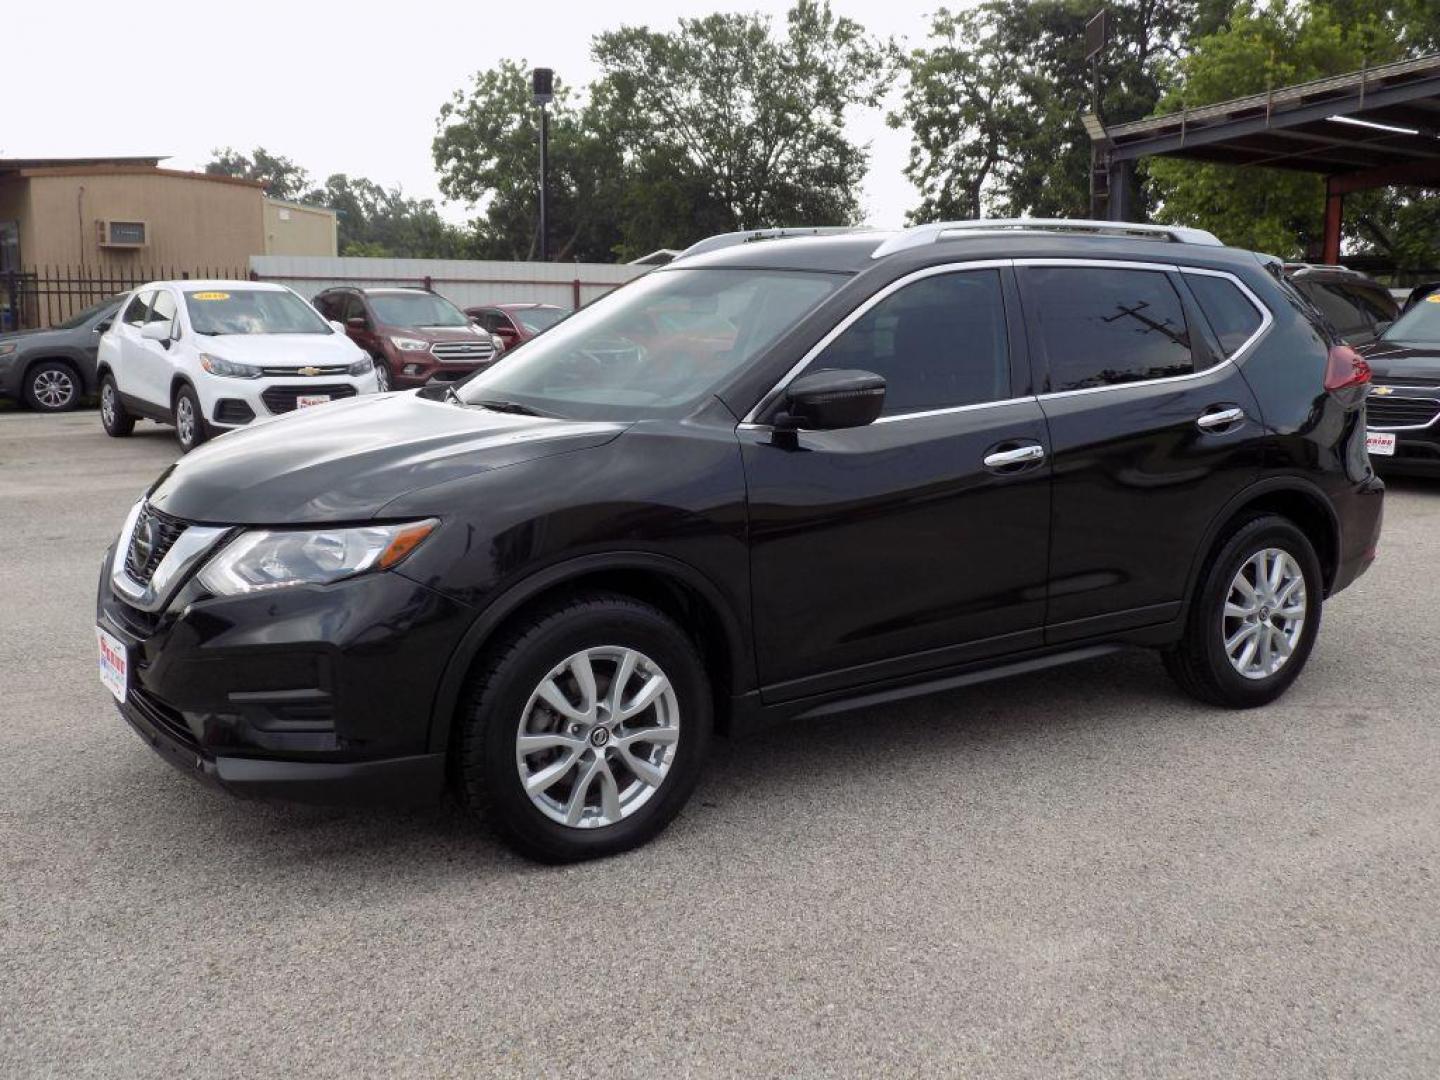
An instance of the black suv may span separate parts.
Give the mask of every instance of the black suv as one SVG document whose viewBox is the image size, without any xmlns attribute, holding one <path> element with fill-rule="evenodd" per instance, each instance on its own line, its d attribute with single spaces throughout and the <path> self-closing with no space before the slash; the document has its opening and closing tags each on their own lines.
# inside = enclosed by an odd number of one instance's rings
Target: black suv
<svg viewBox="0 0 1440 1080">
<path fill-rule="evenodd" d="M 1384 492 L 1365 452 L 1366 366 L 1262 258 L 1190 230 L 1080 223 L 980 223 L 797 237 L 789 229 L 714 238 L 581 311 L 466 383 L 337 402 L 230 435 L 180 460 L 137 503 L 103 566 L 98 595 L 102 674 L 141 736 L 184 771 L 239 793 L 311 799 L 439 793 L 447 784 L 530 855 L 559 861 L 616 852 L 648 839 L 679 811 L 696 783 L 713 729 L 735 732 L 772 717 L 812 717 L 1141 646 L 1159 649 L 1180 686 L 1203 701 L 1236 708 L 1269 703 L 1299 675 L 1317 637 L 1323 600 L 1349 585 L 1375 558 Z"/>
</svg>

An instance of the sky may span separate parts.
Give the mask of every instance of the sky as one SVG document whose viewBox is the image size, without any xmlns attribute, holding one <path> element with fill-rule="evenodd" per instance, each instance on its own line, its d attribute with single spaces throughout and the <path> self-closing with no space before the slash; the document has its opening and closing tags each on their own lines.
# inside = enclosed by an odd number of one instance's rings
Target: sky
<svg viewBox="0 0 1440 1080">
<path fill-rule="evenodd" d="M 412 197 L 441 199 L 429 150 L 439 108 L 471 75 L 508 57 L 551 68 L 571 86 L 587 84 L 596 73 L 588 51 L 593 34 L 625 24 L 670 30 L 678 19 L 723 10 L 772 14 L 779 25 L 791 0 L 627 0 L 619 4 L 551 0 L 547 3 L 371 2 L 210 5 L 153 0 L 120 14 L 113 0 L 55 0 L 12 4 L 0 24 L 0 50 L 12 94 L 0 125 L 0 158 L 168 154 L 167 167 L 199 170 L 218 146 L 249 150 L 258 145 L 294 160 L 318 180 L 338 171 L 401 187 Z M 909 146 L 908 132 L 889 130 L 880 110 L 851 117 L 851 138 L 870 146 L 871 160 L 861 197 L 868 224 L 897 228 L 918 195 L 902 174 Z M 832 10 L 860 21 L 873 33 L 919 44 L 938 0 L 832 0 Z M 468 207 L 444 203 L 441 213 L 456 222 L 467 220 Z"/>
</svg>

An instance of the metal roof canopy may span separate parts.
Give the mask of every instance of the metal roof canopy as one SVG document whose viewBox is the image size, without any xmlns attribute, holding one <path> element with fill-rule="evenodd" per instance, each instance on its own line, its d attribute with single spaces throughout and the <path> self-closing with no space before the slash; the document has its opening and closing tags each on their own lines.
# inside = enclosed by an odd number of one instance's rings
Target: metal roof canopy
<svg viewBox="0 0 1440 1080">
<path fill-rule="evenodd" d="M 1339 255 L 1341 203 L 1344 193 L 1391 185 L 1440 186 L 1440 53 L 1287 87 L 1090 133 L 1108 164 L 1110 198 L 1107 216 L 1120 221 L 1128 217 L 1127 176 L 1134 160 L 1150 156 L 1169 156 L 1241 166 L 1261 166 L 1322 174 L 1328 180 L 1324 261 L 1335 262 Z"/>
</svg>

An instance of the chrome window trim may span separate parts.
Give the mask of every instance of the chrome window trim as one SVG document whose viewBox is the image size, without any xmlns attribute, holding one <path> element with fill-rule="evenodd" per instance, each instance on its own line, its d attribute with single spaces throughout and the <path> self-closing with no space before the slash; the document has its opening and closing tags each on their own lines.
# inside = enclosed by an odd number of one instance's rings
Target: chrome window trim
<svg viewBox="0 0 1440 1080">
<path fill-rule="evenodd" d="M 768 429 L 769 425 L 758 423 L 756 418 L 771 408 L 787 386 L 805 367 L 874 306 L 912 282 L 943 274 L 978 270 L 1003 269 L 1014 264 L 1012 259 L 959 261 L 924 268 L 905 275 L 873 294 L 829 331 L 791 367 L 745 416 L 738 427 L 745 430 Z M 913 414 L 895 414 L 895 419 L 917 415 Z M 933 414 L 947 410 L 926 410 Z M 985 402 L 978 405 L 991 405 L 999 402 Z M 953 408 L 970 408 L 976 406 L 958 406 Z M 881 417 L 875 423 L 887 418 Z"/>
<path fill-rule="evenodd" d="M 1216 364 L 1202 371 L 1182 375 L 1061 391 L 1050 391 L 1036 395 L 1040 401 L 1068 398 L 1105 392 L 1188 382 L 1211 376 L 1234 364 L 1265 335 L 1274 323 L 1273 314 L 1246 285 L 1231 272 L 1159 262 L 1126 260 L 1035 257 L 1012 260 L 1017 268 L 1031 266 L 1097 267 L 1142 270 L 1156 272 L 1194 273 L 1226 278 L 1236 285 L 1261 314 L 1261 326 L 1239 347 Z"/>
<path fill-rule="evenodd" d="M 137 521 L 145 502 L 144 498 L 133 506 L 122 527 L 112 564 L 111 584 L 115 595 L 128 604 L 148 613 L 162 610 L 189 571 L 197 565 L 231 529 L 190 525 L 183 531 L 155 569 L 148 584 L 143 585 L 132 578 L 125 569 L 125 561 Z"/>
<path fill-rule="evenodd" d="M 1369 422 L 1368 407 L 1368 397 L 1373 393 L 1373 389 L 1367 396 L 1367 407 L 1366 426 L 1367 430 L 1387 432 L 1427 430 L 1440 422 L 1440 400 L 1434 397 L 1414 397 L 1406 395 L 1382 396 L 1386 402 L 1395 401 L 1414 401 L 1437 406 L 1437 415 L 1424 424 L 1399 425 L 1374 425 Z M 1398 389 L 1422 389 L 1413 387 L 1394 387 Z"/>
</svg>

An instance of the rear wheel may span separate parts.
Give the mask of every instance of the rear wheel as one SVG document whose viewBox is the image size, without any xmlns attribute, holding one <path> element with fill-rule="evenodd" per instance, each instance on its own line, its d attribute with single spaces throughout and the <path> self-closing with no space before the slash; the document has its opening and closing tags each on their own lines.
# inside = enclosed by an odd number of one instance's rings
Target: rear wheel
<svg viewBox="0 0 1440 1080">
<path fill-rule="evenodd" d="M 457 753 L 459 792 L 466 806 L 490 819 L 511 845 L 526 855 L 549 863 L 603 857 L 633 848 L 654 836 L 680 811 L 696 784 L 708 749 L 712 720 L 710 691 L 702 662 L 684 631 L 660 611 L 625 597 L 597 594 L 538 611 L 494 650 L 470 683 Z"/>
<path fill-rule="evenodd" d="M 174 408 L 174 423 L 178 440 L 184 453 L 188 453 L 207 440 L 208 434 L 200 404 L 193 388 L 187 385 L 181 387 L 176 396 Z"/>
<path fill-rule="evenodd" d="M 1182 643 L 1164 655 L 1167 669 L 1184 690 L 1204 702 L 1236 708 L 1253 707 L 1273 701 L 1297 678 L 1308 659 L 1318 633 L 1323 599 L 1323 582 L 1319 560 L 1310 541 L 1291 521 L 1277 515 L 1260 515 L 1244 521 L 1223 542 L 1208 567 L 1190 609 Z"/>
<path fill-rule="evenodd" d="M 50 360 L 37 363 L 26 372 L 23 393 L 24 401 L 29 408 L 43 412 L 62 412 L 74 409 L 78 403 L 81 390 L 79 377 L 69 363 L 58 360 Z"/>
<path fill-rule="evenodd" d="M 125 437 L 132 433 L 135 423 L 135 418 L 129 414 L 120 398 L 114 377 L 107 372 L 102 379 L 100 390 L 100 410 L 103 428 L 107 434 L 113 437 Z"/>
</svg>

